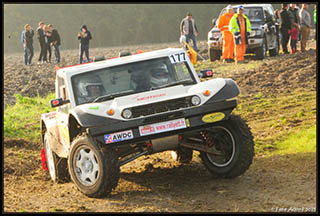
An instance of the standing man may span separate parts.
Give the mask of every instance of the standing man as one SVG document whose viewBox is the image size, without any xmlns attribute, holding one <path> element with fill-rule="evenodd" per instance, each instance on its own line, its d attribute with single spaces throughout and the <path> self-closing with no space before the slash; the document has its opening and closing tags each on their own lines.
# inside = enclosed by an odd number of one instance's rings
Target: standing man
<svg viewBox="0 0 320 216">
<path fill-rule="evenodd" d="M 89 56 L 89 40 L 93 39 L 92 38 L 90 31 L 87 30 L 87 26 L 86 25 L 82 25 L 81 29 L 79 30 L 82 31 L 78 33 L 78 40 L 80 40 L 80 65 L 83 61 L 83 53 L 85 53 L 87 60 L 88 63 L 90 61 Z"/>
<path fill-rule="evenodd" d="M 44 59 L 46 52 L 45 35 L 45 33 L 43 29 L 44 25 L 44 23 L 45 22 L 41 21 L 40 20 L 39 25 L 37 29 L 37 38 L 40 44 L 40 54 L 38 60 L 38 64 L 41 64 L 41 61 L 47 60 L 45 59 Z"/>
<path fill-rule="evenodd" d="M 32 28 L 29 24 L 26 24 L 24 27 L 24 37 L 23 35 L 24 41 L 23 45 L 24 47 L 24 64 L 26 65 L 31 64 L 32 58 L 34 54 L 33 45 L 33 40 L 34 32 Z"/>
<path fill-rule="evenodd" d="M 60 63 L 60 55 L 59 46 L 61 45 L 60 38 L 58 31 L 56 29 L 55 30 L 51 24 L 47 25 L 49 26 L 49 30 L 51 33 L 51 43 L 50 45 L 54 47 L 55 59 L 56 59 L 55 63 L 58 64 Z"/>
<path fill-rule="evenodd" d="M 192 15 L 189 11 L 186 18 L 185 16 L 184 20 L 183 18 L 180 24 L 180 29 L 181 35 L 185 35 L 186 37 L 186 42 L 188 43 L 190 39 L 192 40 L 193 44 L 193 48 L 195 51 L 199 51 L 199 50 L 196 43 L 196 36 L 198 35 L 198 31 L 196 26 L 195 21 L 192 17 Z M 187 47 L 186 49 L 188 49 Z"/>
<path fill-rule="evenodd" d="M 233 10 L 231 5 L 228 5 L 226 9 L 227 9 L 226 13 L 220 16 L 219 21 L 217 26 L 220 30 L 222 34 L 223 43 L 222 54 L 223 61 L 225 64 L 225 62 L 229 63 L 235 61 L 233 60 L 234 48 L 234 41 L 232 33 L 229 30 L 229 24 L 231 19 L 234 14 Z"/>
<path fill-rule="evenodd" d="M 302 52 L 306 51 L 307 41 L 309 37 L 310 33 L 311 25 L 311 17 L 308 11 L 307 10 L 309 6 L 308 4 L 302 4 L 302 9 L 301 7 L 300 13 L 301 29 L 301 50 Z"/>
<path fill-rule="evenodd" d="M 297 6 L 296 4 L 290 4 L 290 6 L 288 10 L 290 12 L 291 24 L 295 23 L 298 24 L 298 28 L 299 34 L 298 32 L 299 38 L 300 36 L 301 38 L 299 29 L 300 27 L 300 19 L 299 14 L 300 10 Z"/>
<path fill-rule="evenodd" d="M 248 44 L 248 35 L 250 31 L 251 33 L 251 24 L 247 16 L 243 13 L 244 9 L 242 5 L 238 7 L 237 12 L 237 13 L 231 18 L 229 26 L 229 30 L 233 35 L 235 46 L 235 60 L 236 64 L 240 63 L 244 63 L 244 55 L 246 51 L 246 44 Z"/>
<path fill-rule="evenodd" d="M 46 63 L 51 63 L 52 50 L 51 49 L 51 33 L 49 29 L 49 25 L 44 25 L 44 29 L 43 29 L 45 33 L 45 45 L 46 53 L 44 58 Z M 49 53 L 49 57 L 48 55 Z"/>
<path fill-rule="evenodd" d="M 285 54 L 289 54 L 287 46 L 289 41 L 290 36 L 288 32 L 291 28 L 291 19 L 290 12 L 288 12 L 288 4 L 284 3 L 282 5 L 282 9 L 280 13 L 280 31 L 282 35 L 282 49 L 284 53 Z"/>
</svg>

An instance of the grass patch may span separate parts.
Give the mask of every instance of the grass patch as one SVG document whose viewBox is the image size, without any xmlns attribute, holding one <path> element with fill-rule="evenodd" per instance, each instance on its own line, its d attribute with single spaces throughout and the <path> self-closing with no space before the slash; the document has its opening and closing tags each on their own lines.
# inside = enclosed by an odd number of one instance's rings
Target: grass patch
<svg viewBox="0 0 320 216">
<path fill-rule="evenodd" d="M 34 142 L 40 142 L 40 124 L 41 114 L 53 111 L 55 110 L 50 106 L 49 101 L 55 98 L 55 94 L 53 92 L 47 96 L 48 97 L 42 98 L 39 96 L 32 98 L 28 97 L 24 97 L 18 94 L 15 95 L 16 99 L 16 104 L 12 106 L 8 105 L 4 111 L 4 138 L 23 138 L 29 141 Z"/>
<path fill-rule="evenodd" d="M 277 154 L 293 154 L 300 153 L 315 152 L 316 150 L 316 126 L 314 126 L 309 128 L 303 129 L 294 133 L 289 134 L 285 139 L 276 142 L 276 145 L 278 149 L 274 152 Z"/>
</svg>

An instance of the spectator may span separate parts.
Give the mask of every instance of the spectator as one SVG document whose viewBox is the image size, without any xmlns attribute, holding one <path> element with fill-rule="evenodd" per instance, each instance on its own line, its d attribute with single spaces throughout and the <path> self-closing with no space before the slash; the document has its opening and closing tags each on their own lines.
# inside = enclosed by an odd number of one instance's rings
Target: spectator
<svg viewBox="0 0 320 216">
<path fill-rule="evenodd" d="M 280 49 L 280 44 L 282 44 L 282 36 L 281 32 L 279 28 L 279 25 L 276 25 L 276 29 L 278 33 L 279 31 L 279 35 L 277 35 L 278 42 L 278 46 Z M 279 23 L 280 23 L 280 11 L 281 10 L 277 9 L 273 12 L 275 13 L 276 22 Z"/>
<path fill-rule="evenodd" d="M 288 11 L 288 4 L 283 3 L 282 5 L 282 9 L 280 13 L 280 31 L 282 35 L 282 47 L 284 54 L 289 54 L 287 46 L 289 41 L 290 36 L 288 32 L 291 28 L 291 20 L 290 15 Z"/>
<path fill-rule="evenodd" d="M 289 10 L 288 10 L 290 13 L 291 20 L 291 24 L 293 23 L 297 23 L 298 25 L 298 38 L 299 40 L 301 39 L 300 30 L 299 32 L 300 26 L 300 20 L 299 13 L 300 11 L 299 6 L 298 8 L 296 4 L 290 4 Z"/>
<path fill-rule="evenodd" d="M 298 39 L 298 33 L 299 33 L 298 29 L 298 25 L 297 23 L 293 23 L 291 28 L 292 29 L 287 32 L 290 34 L 291 38 L 290 44 L 291 48 L 292 55 L 293 54 L 297 51 L 297 46 L 296 46 Z"/>
<path fill-rule="evenodd" d="M 316 27 L 315 28 L 315 40 L 317 40 L 317 28 L 318 28 L 316 23 L 317 19 L 317 4 L 315 4 L 314 9 L 314 15 L 313 13 L 314 17 L 314 23 Z"/>
<path fill-rule="evenodd" d="M 308 4 L 302 4 L 302 9 L 301 7 L 300 13 L 301 29 L 301 37 L 302 35 L 301 42 L 301 50 L 302 52 L 306 51 L 307 43 L 308 38 L 309 38 L 311 26 L 311 17 L 308 11 L 307 10 L 309 6 Z"/>
<path fill-rule="evenodd" d="M 235 46 L 235 60 L 236 64 L 240 63 L 244 63 L 244 55 L 246 51 L 246 44 L 248 44 L 248 35 L 251 31 L 251 24 L 247 16 L 243 13 L 245 11 L 244 10 L 243 6 L 239 6 L 237 10 L 237 13 L 232 17 L 230 21 L 229 28 L 230 32 L 233 34 Z"/>
<path fill-rule="evenodd" d="M 222 31 L 222 37 L 223 43 L 222 54 L 223 62 L 225 62 L 229 63 L 235 61 L 233 60 L 234 48 L 234 42 L 232 33 L 229 30 L 229 24 L 231 19 L 234 14 L 233 9 L 231 5 L 229 5 L 228 4 L 226 13 L 220 16 L 219 21 L 217 26 L 220 30 L 221 33 Z"/>
<path fill-rule="evenodd" d="M 27 65 L 31 65 L 31 63 L 34 53 L 33 44 L 33 40 L 34 32 L 32 28 L 29 24 L 26 24 L 24 27 L 25 30 L 24 31 L 23 41 L 24 51 L 24 64 Z"/>
<path fill-rule="evenodd" d="M 44 27 L 45 37 L 45 41 L 46 53 L 45 58 L 47 62 L 47 63 L 51 63 L 52 52 L 51 47 L 51 34 L 50 30 L 49 25 L 45 25 Z M 49 57 L 48 55 L 49 52 Z"/>
<path fill-rule="evenodd" d="M 298 8 L 296 4 L 290 4 L 290 7 L 288 11 L 290 12 L 291 23 L 297 23 L 299 27 L 300 23 L 300 19 L 299 14 L 300 9 Z"/>
<path fill-rule="evenodd" d="M 186 18 L 185 16 L 184 20 L 183 18 L 180 24 L 180 29 L 181 35 L 185 35 L 186 37 L 186 42 L 189 43 L 190 39 L 192 40 L 193 44 L 193 48 L 195 51 L 199 51 L 199 50 L 196 43 L 196 36 L 198 35 L 198 31 L 196 26 L 195 21 L 192 17 L 192 15 L 189 11 Z M 187 46 L 186 49 L 188 49 Z"/>
<path fill-rule="evenodd" d="M 42 61 L 46 60 L 44 58 L 46 54 L 45 39 L 45 34 L 43 30 L 44 23 L 45 22 L 41 21 L 40 20 L 39 25 L 37 29 L 37 38 L 40 44 L 40 54 L 38 60 L 38 64 L 41 64 L 41 60 Z"/>
<path fill-rule="evenodd" d="M 82 25 L 81 29 L 79 30 L 82 31 L 78 33 L 78 40 L 80 40 L 80 65 L 83 61 L 83 53 L 85 53 L 87 60 L 88 63 L 90 61 L 89 56 L 89 40 L 93 39 L 92 38 L 90 31 L 87 30 L 87 26 L 86 25 Z"/>
<path fill-rule="evenodd" d="M 47 25 L 49 26 L 49 30 L 51 33 L 51 40 L 50 45 L 54 47 L 55 59 L 55 63 L 58 64 L 60 63 L 60 52 L 59 47 L 61 44 L 60 37 L 58 31 L 56 29 L 55 30 L 51 24 Z"/>
</svg>

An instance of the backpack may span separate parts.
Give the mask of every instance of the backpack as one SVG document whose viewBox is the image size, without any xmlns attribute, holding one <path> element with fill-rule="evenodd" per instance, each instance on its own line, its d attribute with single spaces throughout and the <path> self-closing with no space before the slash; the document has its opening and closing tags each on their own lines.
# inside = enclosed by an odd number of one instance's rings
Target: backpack
<svg viewBox="0 0 320 216">
<path fill-rule="evenodd" d="M 24 36 L 25 30 L 22 31 L 21 39 L 21 43 L 24 44 Z"/>
</svg>

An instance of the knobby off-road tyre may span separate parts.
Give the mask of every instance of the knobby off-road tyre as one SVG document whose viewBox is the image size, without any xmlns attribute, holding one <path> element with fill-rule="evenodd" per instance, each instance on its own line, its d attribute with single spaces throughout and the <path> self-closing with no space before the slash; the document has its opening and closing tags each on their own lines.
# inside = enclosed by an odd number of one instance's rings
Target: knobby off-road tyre
<svg viewBox="0 0 320 216">
<path fill-rule="evenodd" d="M 173 151 L 172 152 L 172 157 L 177 161 L 182 164 L 186 164 L 191 162 L 192 160 L 193 154 L 193 150 L 188 148 L 183 147 L 179 147 L 177 150 Z"/>
<path fill-rule="evenodd" d="M 103 147 L 99 147 L 92 138 L 86 135 L 81 135 L 73 140 L 68 161 L 68 166 L 70 174 L 72 180 L 80 191 L 87 196 L 97 198 L 106 196 L 117 186 L 119 178 L 120 170 L 119 166 L 118 157 L 116 153 L 112 149 Z"/>
<path fill-rule="evenodd" d="M 67 160 L 66 158 L 60 158 L 56 153 L 52 151 L 49 141 L 49 132 L 46 131 L 44 137 L 44 147 L 47 161 L 47 165 L 49 173 L 50 176 L 53 181 L 57 183 L 62 183 L 69 182 L 70 180 L 70 176 L 68 171 Z"/>
<path fill-rule="evenodd" d="M 263 41 L 262 46 L 258 48 L 256 48 L 255 53 L 255 58 L 258 60 L 262 60 L 267 57 L 267 51 L 268 47 L 267 49 L 266 39 L 264 37 Z"/>
<path fill-rule="evenodd" d="M 220 152 L 223 156 L 216 156 L 208 153 L 200 152 L 200 156 L 204 164 L 208 170 L 214 177 L 219 178 L 233 178 L 238 176 L 244 173 L 248 169 L 252 162 L 254 154 L 254 146 L 253 137 L 249 127 L 241 117 L 237 115 L 231 115 L 229 119 L 221 122 L 206 131 L 212 141 L 213 145 L 212 148 L 214 148 L 216 152 Z"/>
<path fill-rule="evenodd" d="M 275 45 L 276 47 L 273 49 L 269 50 L 269 55 L 272 57 L 277 56 L 279 53 L 279 48 L 278 43 L 276 40 Z"/>
<path fill-rule="evenodd" d="M 208 53 L 210 60 L 211 61 L 220 60 L 221 55 L 221 51 L 208 48 L 210 49 L 208 49 Z"/>
</svg>

